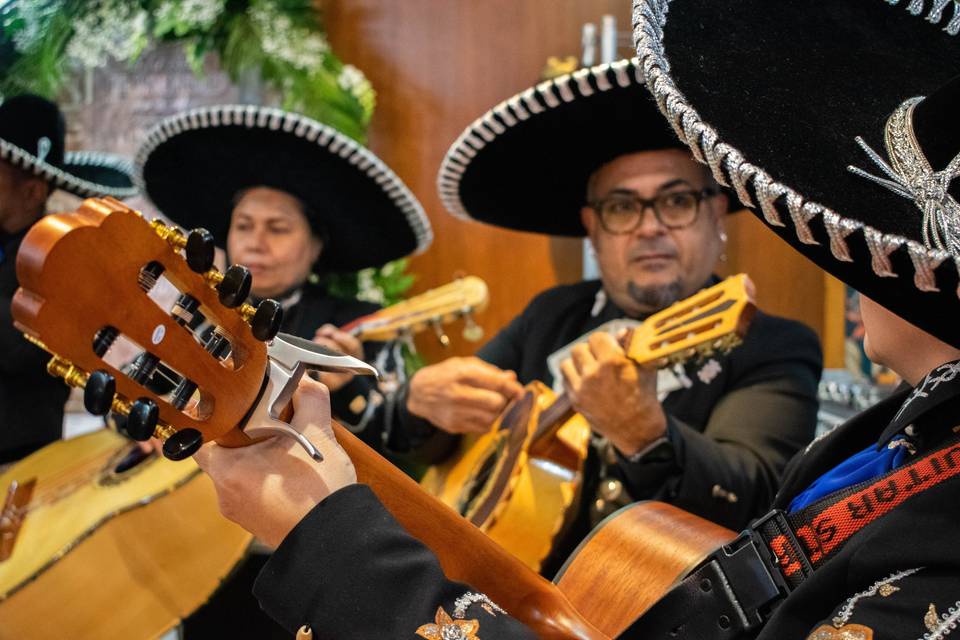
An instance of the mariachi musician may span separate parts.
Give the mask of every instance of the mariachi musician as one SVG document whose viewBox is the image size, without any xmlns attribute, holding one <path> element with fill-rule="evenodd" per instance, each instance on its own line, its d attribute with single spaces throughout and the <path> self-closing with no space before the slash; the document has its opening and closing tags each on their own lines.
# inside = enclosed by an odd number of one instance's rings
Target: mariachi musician
<svg viewBox="0 0 960 640">
<path fill-rule="evenodd" d="M 65 404 L 69 389 L 45 372 L 49 355 L 23 339 L 22 333 L 13 326 L 10 307 L 12 297 L 18 286 L 15 257 L 25 233 L 45 212 L 48 199 L 56 188 L 81 197 L 110 196 L 125 198 L 135 195 L 131 180 L 129 163 L 107 154 L 84 152 L 65 153 L 65 121 L 57 105 L 39 96 L 25 94 L 7 98 L 0 106 L 0 355 L 0 465 L 17 460 L 61 437 Z"/>
<path fill-rule="evenodd" d="M 255 302 L 268 298 L 279 301 L 284 311 L 281 330 L 361 358 L 373 359 L 378 345 L 363 347 L 357 339 L 336 328 L 378 309 L 371 303 L 329 295 L 320 277 L 328 273 L 357 271 L 425 250 L 432 240 L 432 230 L 420 203 L 395 173 L 367 149 L 338 132 L 302 115 L 254 105 L 219 105 L 192 109 L 162 120 L 151 129 L 135 159 L 137 180 L 145 196 L 162 212 L 187 229 L 204 228 L 211 232 L 218 245 L 226 248 L 229 261 L 246 266 L 252 275 L 251 296 Z M 338 418 L 375 446 L 384 434 L 364 429 L 376 407 L 371 380 L 346 374 L 322 374 L 322 380 L 332 391 L 334 411 Z"/>
<path fill-rule="evenodd" d="M 639 52 L 651 87 L 670 121 L 765 223 L 796 249 L 861 293 L 868 356 L 898 372 L 909 384 L 808 447 L 790 463 L 773 508 L 741 541 L 762 552 L 740 556 L 745 564 L 729 575 L 716 553 L 621 637 L 736 638 L 832 640 L 951 637 L 960 622 L 960 551 L 957 546 L 960 439 L 960 335 L 957 328 L 960 234 L 960 85 L 959 13 L 949 22 L 941 3 L 924 15 L 889 3 L 837 0 L 812 7 L 804 2 L 677 0 L 635 0 Z M 286 480 L 321 502 L 313 506 L 262 494 L 263 474 L 244 487 L 218 482 L 238 463 L 275 470 L 289 460 L 288 447 L 274 440 L 253 453 L 208 446 L 197 457 L 218 483 L 225 510 L 246 526 L 282 543 L 256 586 L 263 607 L 292 631 L 306 622 L 322 637 L 530 638 L 535 636 L 470 588 L 444 580 L 434 557 L 399 527 L 364 486 L 352 485 L 338 464 L 289 465 Z M 322 413 L 305 415 L 312 434 L 323 427 Z M 346 601 L 352 605 L 348 614 L 327 604 Z"/>
<path fill-rule="evenodd" d="M 624 60 L 555 78 L 547 90 L 529 89 L 501 103 L 473 122 L 449 150 L 439 176 L 441 198 L 454 215 L 506 228 L 560 236 L 588 236 L 597 259 L 600 279 L 552 288 L 535 297 L 526 309 L 470 359 L 453 358 L 417 371 L 397 402 L 395 421 L 407 431 L 484 432 L 523 385 L 535 380 L 564 387 L 595 433 L 583 471 L 582 496 L 571 523 L 540 570 L 549 577 L 598 521 L 627 502 L 643 499 L 663 500 L 729 527 L 740 528 L 770 504 L 787 460 L 813 438 L 817 411 L 816 391 L 821 369 L 821 352 L 814 332 L 797 322 L 758 312 L 740 348 L 655 374 L 636 369 L 612 336 L 600 331 L 572 349 L 572 360 L 551 370 L 551 354 L 611 321 L 640 320 L 719 281 L 712 273 L 725 252 L 728 195 L 677 140 L 639 79 L 642 73 L 632 61 Z"/>
<path fill-rule="evenodd" d="M 250 295 L 254 302 L 269 298 L 277 300 L 284 310 L 281 330 L 372 362 L 381 344 L 364 344 L 337 328 L 378 309 L 376 304 L 330 296 L 319 277 L 330 272 L 352 272 L 425 250 L 432 240 L 431 227 L 419 202 L 399 178 L 373 153 L 331 128 L 298 114 L 252 105 L 221 105 L 191 109 L 155 124 L 136 156 L 136 177 L 144 193 L 160 211 L 187 229 L 207 228 L 219 246 L 225 246 L 229 261 L 247 266 L 252 276 Z M 205 607 L 186 620 L 184 627 L 187 638 L 204 638 L 227 633 L 238 637 L 281 638 L 287 635 L 262 614 L 250 594 L 250 586 L 268 556 L 254 552 Z M 401 433 L 384 430 L 384 421 L 370 419 L 385 400 L 371 378 L 347 374 L 323 373 L 320 377 L 330 390 L 334 414 L 362 439 L 380 450 L 402 451 L 411 445 Z"/>
</svg>

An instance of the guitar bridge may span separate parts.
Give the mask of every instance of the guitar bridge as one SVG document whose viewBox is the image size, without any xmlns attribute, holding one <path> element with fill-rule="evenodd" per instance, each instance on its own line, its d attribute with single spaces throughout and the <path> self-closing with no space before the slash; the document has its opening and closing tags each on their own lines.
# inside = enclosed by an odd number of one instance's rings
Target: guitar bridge
<svg viewBox="0 0 960 640">
<path fill-rule="evenodd" d="M 6 497 L 0 515 L 0 563 L 11 557 L 16 539 L 23 522 L 25 508 L 29 503 L 36 484 L 36 479 L 31 479 L 25 482 L 12 481 L 6 491 Z"/>
</svg>

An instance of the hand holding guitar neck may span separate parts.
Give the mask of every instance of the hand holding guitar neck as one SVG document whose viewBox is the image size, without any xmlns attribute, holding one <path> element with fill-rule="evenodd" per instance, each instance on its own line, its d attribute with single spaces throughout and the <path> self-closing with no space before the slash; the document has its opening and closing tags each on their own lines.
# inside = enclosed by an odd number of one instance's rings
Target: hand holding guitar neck
<svg viewBox="0 0 960 640">
<path fill-rule="evenodd" d="M 332 428 L 328 392 L 322 385 L 305 377 L 292 397 L 293 414 L 290 425 L 315 446 L 323 457 L 323 464 L 316 465 L 303 448 L 284 438 L 268 438 L 247 447 L 227 448 L 211 443 L 204 445 L 193 457 L 199 465 L 215 482 L 221 512 L 270 546 L 276 547 L 293 528 L 312 508 L 332 493 L 357 481 L 357 474 L 352 462 L 335 438 Z"/>
<path fill-rule="evenodd" d="M 627 356 L 619 342 L 607 332 L 595 332 L 587 342 L 573 346 L 571 357 L 561 363 L 565 391 L 569 396 L 572 407 L 584 416 L 594 431 L 604 436 L 625 456 L 633 455 L 666 434 L 666 418 L 657 396 L 657 371 L 643 369 Z"/>
</svg>

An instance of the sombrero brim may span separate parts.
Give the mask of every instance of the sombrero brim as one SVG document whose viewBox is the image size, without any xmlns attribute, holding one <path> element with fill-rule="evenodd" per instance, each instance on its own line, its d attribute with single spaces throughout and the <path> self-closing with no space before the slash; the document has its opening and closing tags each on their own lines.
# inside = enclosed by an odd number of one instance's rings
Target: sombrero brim
<svg viewBox="0 0 960 640">
<path fill-rule="evenodd" d="M 60 168 L 48 163 L 18 146 L 0 138 L 0 158 L 23 170 L 30 172 L 42 178 L 55 188 L 60 189 L 81 197 L 91 197 L 110 196 L 121 199 L 131 197 L 136 193 L 132 180 L 131 165 L 116 156 L 97 152 L 83 152 L 67 153 L 64 168 Z"/>
<path fill-rule="evenodd" d="M 333 271 L 352 271 L 423 251 L 433 239 L 430 224 L 419 202 L 399 178 L 373 153 L 330 127 L 300 115 L 271 108 L 248 105 L 224 105 L 196 109 L 168 118 L 152 128 L 136 157 L 135 182 L 160 211 L 187 228 L 204 227 L 211 231 L 220 244 L 225 242 L 233 200 L 241 190 L 258 185 L 281 189 L 301 199 L 315 217 L 310 224 L 323 230 L 328 240 L 317 266 Z"/>
<path fill-rule="evenodd" d="M 65 172 L 85 182 L 99 185 L 105 195 L 110 195 L 120 199 L 133 197 L 138 192 L 133 183 L 133 165 L 131 161 L 121 156 L 109 153 L 88 151 L 66 152 L 64 163 Z"/>
<path fill-rule="evenodd" d="M 734 187 L 741 201 L 787 242 L 827 271 L 918 326 L 959 347 L 955 316 L 958 306 L 958 277 L 956 257 L 922 245 L 921 212 L 914 203 L 850 172 L 849 164 L 880 174 L 854 139 L 859 136 L 884 155 L 884 125 L 889 116 L 908 98 L 931 94 L 960 70 L 960 38 L 943 31 L 949 16 L 932 14 L 925 19 L 881 0 L 742 0 L 729 4 L 708 0 L 634 0 L 634 19 L 636 47 L 647 82 L 667 120 L 698 157 L 710 165 L 717 180 Z"/>
<path fill-rule="evenodd" d="M 579 211 L 585 201 L 588 177 L 606 162 L 626 153 L 684 147 L 663 119 L 645 86 L 635 60 L 623 60 L 576 71 L 540 84 L 498 104 L 466 128 L 447 153 L 438 175 L 438 189 L 444 205 L 455 216 L 511 229 L 563 236 L 583 236 L 587 233 L 580 221 Z"/>
</svg>

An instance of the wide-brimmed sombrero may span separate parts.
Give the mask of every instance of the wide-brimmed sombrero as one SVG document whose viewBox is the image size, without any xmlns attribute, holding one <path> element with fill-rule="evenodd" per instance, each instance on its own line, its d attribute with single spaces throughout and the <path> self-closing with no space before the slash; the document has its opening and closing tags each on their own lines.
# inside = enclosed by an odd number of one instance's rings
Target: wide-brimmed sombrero
<svg viewBox="0 0 960 640">
<path fill-rule="evenodd" d="M 699 159 L 709 164 L 717 180 L 732 186 L 742 202 L 791 245 L 826 270 L 909 321 L 948 342 L 960 347 L 957 323 L 960 246 L 960 159 L 960 84 L 949 82 L 960 70 L 960 4 L 951 1 L 811 0 L 634 0 L 634 35 L 644 76 L 668 122 Z M 637 125 L 646 126 L 643 112 Z"/>
<path fill-rule="evenodd" d="M 627 153 L 684 147 L 664 121 L 645 86 L 636 60 L 623 60 L 579 70 L 541 83 L 496 105 L 466 128 L 449 149 L 438 173 L 438 187 L 441 199 L 452 215 L 511 229 L 572 237 L 587 235 L 579 217 L 590 175 L 605 163 Z"/>
<path fill-rule="evenodd" d="M 332 128 L 304 116 L 274 108 L 250 105 L 221 105 L 193 109 L 165 119 L 151 129 L 135 158 L 135 180 L 143 192 L 163 213 L 185 228 L 207 228 L 221 245 L 225 243 L 233 202 L 240 190 L 262 185 L 287 192 L 304 202 L 311 225 L 326 241 L 317 267 L 329 271 L 352 271 L 423 251 L 432 241 L 431 226 L 418 200 L 389 167 L 366 148 Z"/>
<path fill-rule="evenodd" d="M 128 198 L 136 193 L 132 180 L 132 165 L 118 156 L 97 152 L 65 152 L 65 124 L 63 116 L 57 105 L 39 96 L 24 94 L 8 98 L 0 104 L 0 159 L 43 178 L 54 187 L 82 197 L 105 196 Z"/>
</svg>

